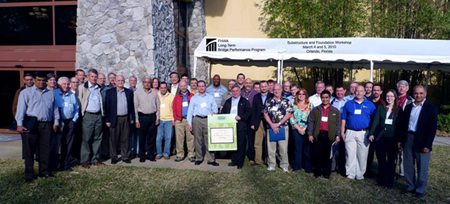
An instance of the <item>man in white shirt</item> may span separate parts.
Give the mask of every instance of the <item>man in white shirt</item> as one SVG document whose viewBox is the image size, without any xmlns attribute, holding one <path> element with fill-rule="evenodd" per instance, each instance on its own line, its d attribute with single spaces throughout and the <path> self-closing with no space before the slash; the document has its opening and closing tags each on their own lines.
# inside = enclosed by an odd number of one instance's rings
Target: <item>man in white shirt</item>
<svg viewBox="0 0 450 204">
<path fill-rule="evenodd" d="M 321 93 L 324 89 L 325 91 L 325 86 L 324 82 L 321 81 L 317 81 L 315 85 L 315 88 L 316 94 L 313 95 L 308 98 L 309 102 L 313 104 L 314 106 L 315 107 L 321 105 L 322 103 L 320 96 Z"/>
</svg>

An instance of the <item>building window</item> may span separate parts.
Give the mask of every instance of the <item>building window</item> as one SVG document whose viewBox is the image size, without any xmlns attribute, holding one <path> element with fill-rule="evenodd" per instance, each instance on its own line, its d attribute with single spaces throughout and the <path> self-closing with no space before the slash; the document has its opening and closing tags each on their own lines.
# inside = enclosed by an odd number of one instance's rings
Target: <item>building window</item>
<svg viewBox="0 0 450 204">
<path fill-rule="evenodd" d="M 67 1 L 55 0 L 0 0 L 0 46 L 5 45 L 5 46 L 16 45 L 24 46 L 29 45 L 33 46 L 36 45 L 50 46 L 57 45 L 76 45 L 76 31 L 77 1 L 71 0 Z"/>
<path fill-rule="evenodd" d="M 187 3 L 183 0 L 175 0 L 173 1 L 174 7 L 174 17 L 175 37 L 176 49 L 177 57 L 176 55 L 177 60 L 177 64 L 179 72 L 187 73 L 187 69 L 186 66 L 188 59 L 188 52 L 187 45 L 188 47 L 187 36 Z"/>
</svg>

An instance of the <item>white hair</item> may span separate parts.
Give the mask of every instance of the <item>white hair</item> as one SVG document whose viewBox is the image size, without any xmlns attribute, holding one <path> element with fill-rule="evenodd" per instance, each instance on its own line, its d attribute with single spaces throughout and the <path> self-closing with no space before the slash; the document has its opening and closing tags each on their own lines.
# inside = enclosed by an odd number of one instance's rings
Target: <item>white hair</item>
<svg viewBox="0 0 450 204">
<path fill-rule="evenodd" d="M 70 82 L 70 81 L 68 77 L 62 76 L 64 77 L 61 77 L 59 78 L 57 83 L 60 85 L 61 85 L 63 80 L 67 80 L 69 84 Z"/>
<path fill-rule="evenodd" d="M 405 85 L 408 90 L 409 88 L 409 83 L 405 80 L 401 80 L 396 84 L 397 88 L 398 89 L 400 85 Z"/>
</svg>

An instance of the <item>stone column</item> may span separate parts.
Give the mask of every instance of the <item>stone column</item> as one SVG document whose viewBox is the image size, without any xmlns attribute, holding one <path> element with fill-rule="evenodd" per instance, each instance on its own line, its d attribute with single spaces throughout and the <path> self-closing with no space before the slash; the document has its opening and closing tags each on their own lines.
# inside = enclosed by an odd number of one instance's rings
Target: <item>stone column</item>
<svg viewBox="0 0 450 204">
<path fill-rule="evenodd" d="M 146 75 L 164 77 L 164 73 L 168 70 L 175 70 L 175 55 L 170 52 L 174 50 L 172 0 L 79 0 L 77 12 L 77 36 L 76 69 L 82 69 L 86 70 L 93 68 L 104 74 L 111 72 L 124 75 L 127 80 L 132 74 L 138 78 L 138 87 L 142 87 L 141 79 Z M 166 42 L 160 42 L 163 38 Z M 152 15 L 154 9 L 156 14 Z"/>
<path fill-rule="evenodd" d="M 189 59 L 188 68 L 190 71 L 192 78 L 194 75 L 194 60 L 197 60 L 196 78 L 200 80 L 205 80 L 209 85 L 208 65 L 205 61 L 194 58 L 194 52 L 197 47 L 201 41 L 206 35 L 205 13 L 204 6 L 204 0 L 195 0 L 189 5 L 188 12 L 188 20 L 189 24 L 188 29 L 188 33 Z"/>
</svg>

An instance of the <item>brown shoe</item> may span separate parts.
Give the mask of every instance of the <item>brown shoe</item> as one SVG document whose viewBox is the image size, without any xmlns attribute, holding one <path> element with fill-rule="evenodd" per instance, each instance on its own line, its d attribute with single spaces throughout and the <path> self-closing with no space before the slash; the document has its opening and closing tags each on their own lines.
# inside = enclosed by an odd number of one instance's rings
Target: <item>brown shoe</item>
<svg viewBox="0 0 450 204">
<path fill-rule="evenodd" d="M 154 157 L 158 160 L 162 158 L 161 157 L 160 155 L 156 155 L 156 157 Z"/>
<path fill-rule="evenodd" d="M 259 166 L 259 164 L 255 162 L 251 164 L 250 165 L 254 167 L 256 166 Z"/>
<path fill-rule="evenodd" d="M 168 156 L 164 156 L 165 161 L 166 160 L 169 160 L 171 158 Z"/>
<path fill-rule="evenodd" d="M 98 166 L 102 166 L 105 165 L 105 164 L 101 162 L 97 162 L 92 165 Z"/>
<path fill-rule="evenodd" d="M 89 169 L 90 167 L 91 166 L 87 163 L 83 163 L 85 164 L 82 164 L 82 167 L 86 169 Z"/>
</svg>

